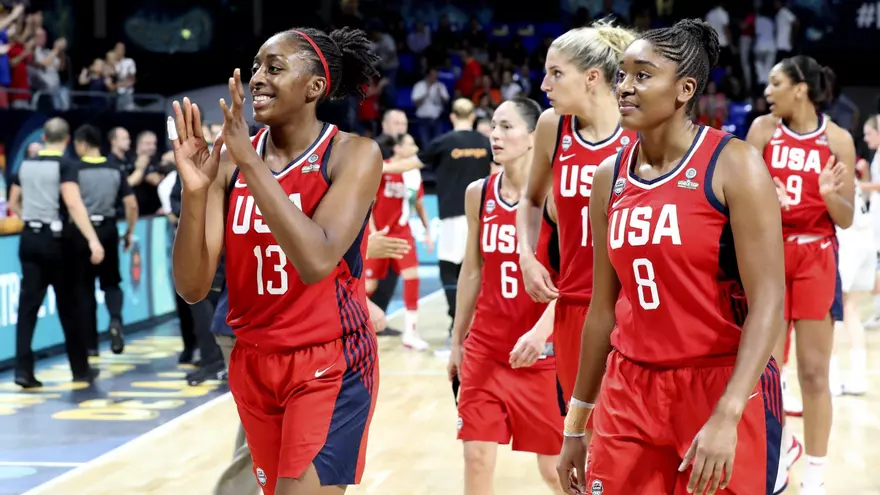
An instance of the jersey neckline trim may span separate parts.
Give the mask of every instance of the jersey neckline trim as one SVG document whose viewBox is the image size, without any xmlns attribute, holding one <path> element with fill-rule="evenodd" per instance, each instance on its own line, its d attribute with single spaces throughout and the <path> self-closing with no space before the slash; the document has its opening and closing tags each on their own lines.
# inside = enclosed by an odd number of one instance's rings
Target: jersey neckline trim
<svg viewBox="0 0 880 495">
<path fill-rule="evenodd" d="M 640 141 L 637 140 L 630 149 L 629 154 L 626 158 L 626 170 L 628 181 L 639 188 L 650 190 L 666 184 L 675 178 L 687 165 L 702 143 L 707 133 L 707 128 L 701 125 L 689 149 L 677 166 L 666 173 L 654 179 L 647 180 L 637 176 L 634 171 L 637 155 L 636 151 L 638 148 Z"/>
<path fill-rule="evenodd" d="M 821 113 L 818 114 L 819 124 L 816 130 L 803 134 L 798 133 L 790 129 L 782 119 L 780 119 L 780 127 L 784 133 L 797 140 L 807 140 L 816 138 L 825 132 L 827 125 L 827 118 Z"/>
<path fill-rule="evenodd" d="M 500 171 L 497 175 L 494 186 L 494 193 L 496 197 L 497 201 L 505 210 L 510 211 L 515 211 L 519 202 L 512 204 L 507 203 L 503 198 L 501 194 L 501 184 L 504 171 Z"/>
<path fill-rule="evenodd" d="M 587 149 L 593 151 L 601 149 L 617 141 L 623 131 L 622 127 L 618 125 L 614 132 L 608 137 L 595 143 L 585 140 L 580 134 L 577 127 L 577 116 L 572 115 L 570 122 L 571 132 L 578 144 Z"/>
<path fill-rule="evenodd" d="M 321 131 L 318 137 L 303 153 L 293 160 L 280 172 L 272 172 L 276 179 L 280 179 L 290 172 L 298 167 L 311 155 L 320 147 L 332 132 L 334 126 L 328 123 L 324 123 Z M 256 148 L 256 152 L 263 159 L 269 132 L 267 128 L 259 137 Z M 238 180 L 235 186 L 243 187 L 238 185 Z"/>
</svg>

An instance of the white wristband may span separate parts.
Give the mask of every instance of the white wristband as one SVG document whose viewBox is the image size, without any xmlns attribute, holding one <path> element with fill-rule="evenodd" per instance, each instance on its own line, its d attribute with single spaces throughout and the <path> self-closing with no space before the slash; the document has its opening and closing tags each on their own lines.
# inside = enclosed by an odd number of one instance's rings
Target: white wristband
<svg viewBox="0 0 880 495">
<path fill-rule="evenodd" d="M 569 403 L 569 407 L 576 407 L 586 409 L 594 409 L 595 404 L 582 401 L 572 397 Z"/>
</svg>

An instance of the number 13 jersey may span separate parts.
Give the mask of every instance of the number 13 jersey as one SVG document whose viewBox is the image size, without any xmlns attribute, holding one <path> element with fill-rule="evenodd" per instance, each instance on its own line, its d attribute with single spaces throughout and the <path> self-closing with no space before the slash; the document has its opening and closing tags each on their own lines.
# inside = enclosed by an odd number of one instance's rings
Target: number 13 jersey
<svg viewBox="0 0 880 495">
<path fill-rule="evenodd" d="M 560 271 L 558 285 L 560 299 L 579 304 L 588 304 L 591 298 L 593 275 L 593 244 L 589 223 L 589 207 L 594 172 L 603 161 L 636 138 L 636 133 L 618 127 L 611 136 L 598 143 L 591 143 L 584 140 L 577 131 L 578 124 L 575 116 L 567 115 L 560 118 L 557 142 L 552 164 L 553 174 L 553 196 L 556 204 L 560 254 Z"/>
<path fill-rule="evenodd" d="M 327 343 L 369 327 L 363 278 L 364 226 L 352 244 L 327 277 L 313 284 L 304 283 L 265 222 L 242 173 L 237 168 L 230 185 L 225 240 L 229 310 L 227 321 L 239 339 L 250 344 L 279 348 L 300 348 Z M 336 126 L 325 124 L 316 141 L 301 155 L 275 176 L 280 186 L 296 206 L 309 217 L 313 215 L 330 186 L 327 167 L 333 140 L 337 133 Z M 262 155 L 269 133 L 262 129 L 253 140 L 257 153 Z"/>
<path fill-rule="evenodd" d="M 617 326 L 612 335 L 612 344 L 624 356 L 634 361 L 666 367 L 682 367 L 708 365 L 735 360 L 746 311 L 744 293 L 740 284 L 727 209 L 717 199 L 712 189 L 712 179 L 717 157 L 732 136 L 714 129 L 701 126 L 688 152 L 673 170 L 653 180 L 645 180 L 635 174 L 639 141 L 623 148 L 615 164 L 615 178 L 609 203 L 607 243 L 609 255 L 626 297 L 631 303 L 631 311 L 617 311 Z"/>
</svg>

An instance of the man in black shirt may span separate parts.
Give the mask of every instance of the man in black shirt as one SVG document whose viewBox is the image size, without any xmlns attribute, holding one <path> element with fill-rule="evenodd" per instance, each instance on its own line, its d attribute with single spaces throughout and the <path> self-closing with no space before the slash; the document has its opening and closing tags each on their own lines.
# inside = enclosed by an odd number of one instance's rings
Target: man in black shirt
<svg viewBox="0 0 880 495">
<path fill-rule="evenodd" d="M 453 130 L 437 138 L 419 152 L 418 157 L 424 165 L 433 169 L 436 177 L 436 188 L 441 226 L 437 251 L 440 275 L 447 299 L 450 318 L 454 318 L 457 282 L 465 251 L 468 227 L 465 212 L 465 193 L 470 182 L 489 176 L 492 157 L 490 141 L 485 135 L 473 130 L 475 118 L 473 103 L 466 99 L 458 99 L 453 103 L 451 117 Z M 448 347 L 440 352 L 448 351 Z"/>
</svg>

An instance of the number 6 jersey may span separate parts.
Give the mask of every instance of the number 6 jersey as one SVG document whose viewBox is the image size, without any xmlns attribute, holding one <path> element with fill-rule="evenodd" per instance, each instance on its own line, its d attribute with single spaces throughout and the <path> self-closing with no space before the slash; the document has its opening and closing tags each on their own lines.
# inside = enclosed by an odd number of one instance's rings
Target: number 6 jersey
<svg viewBox="0 0 880 495">
<path fill-rule="evenodd" d="M 516 204 L 506 204 L 500 193 L 503 171 L 484 178 L 480 210 L 480 252 L 482 259 L 481 284 L 472 326 L 464 344 L 466 351 L 495 359 L 502 363 L 509 363 L 509 355 L 520 336 L 532 329 L 546 308 L 546 304 L 534 302 L 525 290 L 519 265 L 519 249 L 516 231 Z M 553 360 L 539 360 L 534 367 L 555 366 Z"/>
<path fill-rule="evenodd" d="M 364 329 L 368 321 L 363 277 L 364 233 L 363 228 L 335 268 L 327 277 L 313 284 L 304 283 L 263 220 L 259 208 L 250 192 L 244 176 L 237 168 L 229 185 L 225 240 L 229 311 L 227 321 L 237 337 L 247 343 L 278 348 L 300 348 L 326 343 Z M 281 187 L 293 203 L 309 217 L 313 215 L 330 186 L 327 167 L 333 140 L 337 133 L 336 126 L 325 124 L 316 141 L 301 155 L 275 176 Z M 253 139 L 257 154 L 263 155 L 269 133 L 262 128 Z"/>
<path fill-rule="evenodd" d="M 741 336 L 741 326 L 746 314 L 744 294 L 739 279 L 727 209 L 717 199 L 712 189 L 712 177 L 718 155 L 732 136 L 714 129 L 701 126 L 688 152 L 674 169 L 653 180 L 641 179 L 634 171 L 638 153 L 638 140 L 623 148 L 615 164 L 615 177 L 609 202 L 607 242 L 609 257 L 631 306 L 631 311 L 618 311 L 618 325 L 612 335 L 612 345 L 622 354 L 633 361 L 668 367 L 700 366 L 735 360 Z"/>
</svg>

